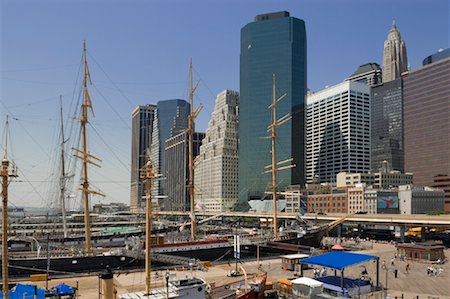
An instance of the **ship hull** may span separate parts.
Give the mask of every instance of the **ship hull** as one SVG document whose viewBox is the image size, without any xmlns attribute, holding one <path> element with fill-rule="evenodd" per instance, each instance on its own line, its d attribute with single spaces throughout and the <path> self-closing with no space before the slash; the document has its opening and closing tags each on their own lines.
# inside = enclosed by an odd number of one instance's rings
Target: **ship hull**
<svg viewBox="0 0 450 299">
<path fill-rule="evenodd" d="M 104 271 L 107 267 L 113 270 L 138 268 L 144 264 L 142 262 L 131 257 L 123 256 L 93 256 L 89 257 L 56 257 L 50 259 L 49 271 L 49 275 L 62 275 L 78 273 L 96 273 Z M 47 265 L 47 258 L 27 258 L 25 259 L 9 259 L 9 275 L 15 277 L 25 277 L 33 274 L 46 273 Z"/>
<path fill-rule="evenodd" d="M 322 227 L 312 231 L 308 231 L 307 233 L 300 236 L 297 236 L 293 235 L 281 240 L 280 242 L 300 245 L 317 248 L 321 246 L 322 237 L 323 238 L 327 231 L 327 227 Z"/>
<path fill-rule="evenodd" d="M 103 271 L 108 267 L 114 271 L 118 270 L 123 271 L 135 269 L 144 269 L 146 262 L 142 259 L 137 259 L 127 256 L 121 256 L 112 255 L 108 256 L 78 257 L 51 257 L 50 262 L 49 275 L 61 275 L 79 273 L 98 273 Z M 25 277 L 31 274 L 46 273 L 47 265 L 47 258 L 9 259 L 9 275 L 13 277 Z M 227 247 L 223 247 L 202 249 L 168 252 L 164 254 L 196 259 L 206 261 L 214 261 L 229 255 L 232 250 L 231 246 Z M 161 262 L 152 261 L 152 268 L 167 267 L 169 264 Z"/>
</svg>

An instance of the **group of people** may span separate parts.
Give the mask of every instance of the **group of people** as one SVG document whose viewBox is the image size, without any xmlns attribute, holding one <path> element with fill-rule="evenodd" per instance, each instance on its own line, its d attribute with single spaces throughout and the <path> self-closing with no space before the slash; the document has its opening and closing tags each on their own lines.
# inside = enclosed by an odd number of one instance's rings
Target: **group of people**
<svg viewBox="0 0 450 299">
<path fill-rule="evenodd" d="M 394 267 L 395 277 L 397 277 L 398 270 L 395 267 L 395 262 L 397 258 L 397 256 L 395 253 L 394 257 L 391 258 L 390 262 L 390 266 L 393 267 Z M 408 273 L 410 269 L 410 265 L 408 261 L 406 261 L 405 266 L 405 272 Z M 387 270 L 386 263 L 385 259 L 384 261 L 383 259 L 381 267 L 383 270 Z M 405 261 L 404 260 L 401 256 L 400 259 L 401 261 Z"/>
<path fill-rule="evenodd" d="M 319 270 L 320 269 L 313 269 L 314 278 L 323 277 L 323 276 L 327 276 L 327 272 L 326 268 L 323 268 Z"/>
</svg>

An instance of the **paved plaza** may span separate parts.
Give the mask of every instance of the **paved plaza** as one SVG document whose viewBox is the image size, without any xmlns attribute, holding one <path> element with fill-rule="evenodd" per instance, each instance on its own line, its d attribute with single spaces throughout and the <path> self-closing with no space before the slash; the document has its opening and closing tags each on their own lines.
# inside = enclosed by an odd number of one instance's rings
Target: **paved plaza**
<svg viewBox="0 0 450 299">
<path fill-rule="evenodd" d="M 448 262 L 442 265 L 435 265 L 436 268 L 442 267 L 443 273 L 436 276 L 427 274 L 427 268 L 430 264 L 409 261 L 410 270 L 407 274 L 405 267 L 406 263 L 398 259 L 394 260 L 394 266 L 390 265 L 395 253 L 395 245 L 374 243 L 372 249 L 360 251 L 362 253 L 380 256 L 380 268 L 384 259 L 388 269 L 387 277 L 385 269 L 380 269 L 380 282 L 385 286 L 387 278 L 388 291 L 392 299 L 396 297 L 401 298 L 402 293 L 405 299 L 419 298 L 434 299 L 450 298 L 450 266 Z M 245 262 L 241 264 L 249 274 L 262 273 L 267 270 L 268 276 L 268 281 L 274 281 L 280 278 L 294 278 L 294 272 L 281 269 L 281 259 L 271 259 L 261 261 L 261 268 L 256 261 Z M 49 282 L 50 286 L 64 283 L 75 286 L 78 281 L 80 298 L 98 298 L 98 290 L 99 282 L 97 276 L 79 276 L 81 277 L 54 279 Z M 207 271 L 193 271 L 193 274 L 204 278 L 209 282 L 218 286 L 233 282 L 242 278 L 233 278 L 227 277 L 227 273 L 235 268 L 235 263 L 231 262 L 209 267 Z M 114 276 L 118 294 L 130 292 L 141 291 L 145 289 L 145 272 L 119 273 Z M 370 261 L 350 267 L 345 270 L 345 277 L 358 278 L 364 266 L 366 267 L 368 274 L 375 283 L 376 276 L 376 262 Z M 157 286 L 163 286 L 165 271 L 152 272 L 152 282 Z M 189 271 L 176 271 L 176 275 L 181 277 L 189 274 Z M 313 269 L 305 271 L 305 276 L 313 277 Z M 450 258 L 450 249 L 445 249 L 446 258 Z M 394 277 L 394 269 L 398 269 L 398 278 Z M 45 287 L 45 282 L 38 282 L 39 287 Z M 328 270 L 329 276 L 334 271 Z"/>
</svg>

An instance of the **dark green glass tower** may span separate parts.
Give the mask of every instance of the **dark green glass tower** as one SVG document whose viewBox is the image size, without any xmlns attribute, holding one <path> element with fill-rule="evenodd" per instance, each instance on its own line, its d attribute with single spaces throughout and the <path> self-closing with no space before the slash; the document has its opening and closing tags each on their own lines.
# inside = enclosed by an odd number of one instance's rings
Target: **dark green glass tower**
<svg viewBox="0 0 450 299">
<path fill-rule="evenodd" d="M 251 199 L 259 199 L 265 197 L 264 192 L 270 190 L 271 174 L 263 174 L 265 166 L 271 164 L 271 146 L 270 139 L 261 138 L 270 134 L 266 131 L 272 120 L 272 112 L 268 108 L 272 101 L 272 76 L 276 76 L 277 98 L 287 92 L 286 97 L 277 104 L 277 118 L 289 113 L 292 115 L 292 120 L 279 127 L 277 131 L 276 156 L 277 162 L 292 158 L 295 168 L 278 172 L 278 190 L 283 190 L 286 186 L 296 184 L 304 185 L 304 107 L 307 77 L 306 68 L 306 34 L 304 21 L 290 16 L 288 12 L 278 12 L 255 16 L 254 22 L 248 24 L 241 29 L 240 67 L 239 154 L 239 197 L 241 205 Z"/>
</svg>

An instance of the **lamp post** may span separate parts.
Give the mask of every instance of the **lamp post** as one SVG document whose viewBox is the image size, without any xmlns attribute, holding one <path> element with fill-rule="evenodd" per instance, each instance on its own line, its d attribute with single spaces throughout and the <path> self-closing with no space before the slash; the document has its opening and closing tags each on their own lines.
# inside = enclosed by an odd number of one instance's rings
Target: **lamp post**
<svg viewBox="0 0 450 299">
<path fill-rule="evenodd" d="M 166 299 L 169 299 L 169 276 L 170 278 L 169 272 L 166 272 L 165 276 L 166 284 Z"/>
<path fill-rule="evenodd" d="M 385 288 L 387 292 L 388 286 L 388 272 L 393 269 L 391 267 L 390 269 L 387 265 L 386 267 L 385 280 Z"/>
</svg>

